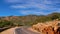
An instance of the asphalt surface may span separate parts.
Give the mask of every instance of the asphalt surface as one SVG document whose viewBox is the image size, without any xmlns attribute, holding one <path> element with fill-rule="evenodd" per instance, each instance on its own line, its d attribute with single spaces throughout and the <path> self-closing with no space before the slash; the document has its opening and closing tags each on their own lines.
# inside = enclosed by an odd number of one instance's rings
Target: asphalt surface
<svg viewBox="0 0 60 34">
<path fill-rule="evenodd" d="M 33 32 L 31 31 L 26 28 L 22 28 L 24 27 L 20 28 L 16 28 L 15 30 L 15 34 L 39 34 L 41 33 Z"/>
</svg>

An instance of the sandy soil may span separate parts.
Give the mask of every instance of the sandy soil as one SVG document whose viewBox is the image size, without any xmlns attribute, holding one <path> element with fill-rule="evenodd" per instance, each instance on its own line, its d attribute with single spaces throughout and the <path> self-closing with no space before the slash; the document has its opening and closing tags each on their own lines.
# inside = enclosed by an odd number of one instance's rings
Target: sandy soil
<svg viewBox="0 0 60 34">
<path fill-rule="evenodd" d="M 1 34 L 14 34 L 14 32 L 15 28 L 18 28 L 16 27 L 14 28 L 11 28 L 0 33 Z"/>
</svg>

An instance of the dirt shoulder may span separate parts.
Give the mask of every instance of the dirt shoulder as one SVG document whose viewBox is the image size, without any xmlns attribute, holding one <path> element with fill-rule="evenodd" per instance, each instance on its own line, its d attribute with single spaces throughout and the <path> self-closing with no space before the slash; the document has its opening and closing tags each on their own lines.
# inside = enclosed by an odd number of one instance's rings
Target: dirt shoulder
<svg viewBox="0 0 60 34">
<path fill-rule="evenodd" d="M 14 34 L 14 31 L 17 27 L 13 28 L 11 28 L 0 33 L 1 34 Z"/>
</svg>

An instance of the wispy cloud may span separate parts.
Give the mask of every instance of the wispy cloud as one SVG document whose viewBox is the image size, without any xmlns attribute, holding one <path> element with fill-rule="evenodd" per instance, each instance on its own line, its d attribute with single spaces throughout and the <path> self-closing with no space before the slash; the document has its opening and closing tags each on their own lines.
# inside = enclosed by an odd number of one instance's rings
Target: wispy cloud
<svg viewBox="0 0 60 34">
<path fill-rule="evenodd" d="M 45 0 L 38 0 L 37 1 L 35 0 L 26 1 L 28 0 L 25 1 L 23 0 L 24 1 L 20 0 L 18 2 L 23 4 L 22 6 L 29 7 L 35 7 L 48 10 L 56 10 L 59 4 L 60 7 L 59 2 L 59 0 L 49 0 L 51 1 Z M 20 7 L 21 5 L 22 4 L 19 5 Z M 23 3 L 27 3 L 25 4 Z"/>
<path fill-rule="evenodd" d="M 17 9 L 22 8 L 27 8 L 25 6 L 13 5 L 9 7 Z"/>
<path fill-rule="evenodd" d="M 14 8 L 14 9 L 20 9 L 22 14 L 46 14 L 47 13 L 48 14 L 47 12 L 49 11 L 50 14 L 51 12 L 55 12 L 56 10 L 57 12 L 60 11 L 60 10 L 57 9 L 60 9 L 60 0 L 5 0 L 6 2 L 8 2 L 8 3 L 14 3 L 13 5 L 10 6 L 11 8 Z M 46 12 L 46 13 L 43 12 Z M 50 12 L 50 11 L 52 11 Z M 22 10 L 21 10 L 22 9 Z"/>
<path fill-rule="evenodd" d="M 40 15 L 45 14 L 43 13 L 45 12 L 41 11 L 36 12 L 38 11 L 32 11 L 26 10 L 28 11 L 20 11 L 21 14 L 26 15 L 33 14 Z"/>
</svg>

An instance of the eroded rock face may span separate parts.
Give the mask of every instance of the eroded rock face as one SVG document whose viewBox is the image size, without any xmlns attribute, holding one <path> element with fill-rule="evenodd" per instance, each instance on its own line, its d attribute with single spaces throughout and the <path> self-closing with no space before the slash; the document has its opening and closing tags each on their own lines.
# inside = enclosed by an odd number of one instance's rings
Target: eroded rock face
<svg viewBox="0 0 60 34">
<path fill-rule="evenodd" d="M 58 27 L 55 32 L 55 34 L 60 34 L 60 27 Z"/>
<path fill-rule="evenodd" d="M 53 30 L 51 26 L 47 26 L 49 27 L 45 27 L 42 31 L 43 34 L 54 34 Z"/>
<path fill-rule="evenodd" d="M 32 28 L 42 33 L 43 34 L 60 34 L 60 26 L 59 21 L 54 21 L 48 24 L 42 23 L 38 23 L 37 25 L 33 25 L 33 27 Z"/>
</svg>

